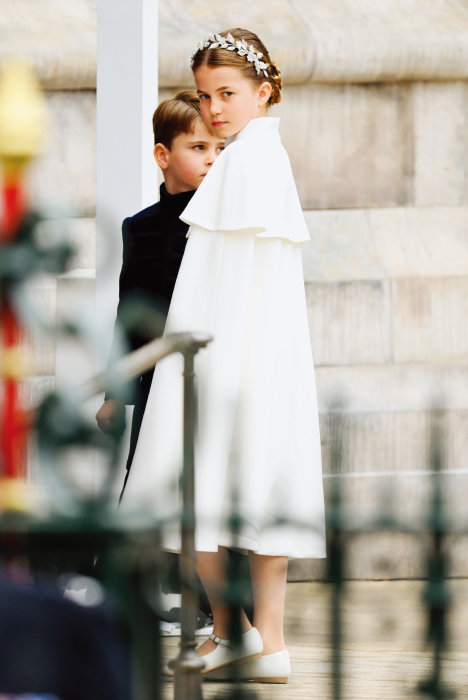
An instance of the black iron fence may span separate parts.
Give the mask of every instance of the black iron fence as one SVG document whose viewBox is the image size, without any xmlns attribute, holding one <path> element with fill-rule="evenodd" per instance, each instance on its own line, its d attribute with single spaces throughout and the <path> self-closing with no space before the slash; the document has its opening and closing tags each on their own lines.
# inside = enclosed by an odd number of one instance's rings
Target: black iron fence
<svg viewBox="0 0 468 700">
<path fill-rule="evenodd" d="M 152 517 L 137 524 L 117 512 L 110 496 L 118 438 L 105 444 L 110 462 L 109 476 L 98 493 L 83 498 L 76 493 L 61 472 L 61 455 L 71 445 L 96 444 L 101 439 L 87 426 L 75 397 L 52 395 L 44 400 L 37 413 L 37 436 L 53 489 L 59 498 L 66 492 L 71 514 L 39 517 L 17 512 L 4 512 L 0 520 L 2 557 L 8 562 L 22 554 L 40 568 L 53 551 L 67 551 L 67 568 L 77 568 L 91 551 L 97 557 L 99 574 L 125 614 L 131 634 L 131 649 L 135 659 L 134 696 L 154 700 L 173 692 L 161 684 L 161 651 L 157 611 L 147 594 L 148 580 L 156 581 L 164 572 L 159 540 L 159 523 Z M 444 686 L 442 670 L 449 639 L 448 614 L 450 608 L 448 536 L 453 530 L 443 497 L 444 436 L 442 411 L 433 410 L 428 467 L 432 475 L 432 496 L 425 521 L 415 527 L 387 513 L 376 519 L 364 520 L 346 509 L 339 476 L 342 450 L 340 412 L 330 413 L 332 441 L 332 473 L 329 483 L 327 511 L 328 552 L 326 578 L 331 590 L 329 618 L 332 694 L 334 700 L 346 699 L 343 683 L 343 632 L 342 609 L 347 577 L 347 551 L 354 538 L 380 531 L 409 534 L 430 540 L 426 550 L 424 603 L 426 618 L 426 642 L 432 651 L 431 671 L 414 689 L 415 695 L 438 699 L 463 696 L 463 690 Z M 197 700 L 204 695 L 199 673 L 202 665 L 196 653 L 195 622 L 197 603 L 194 545 L 194 419 L 195 415 L 194 362 L 196 353 L 210 341 L 184 334 L 155 341 L 122 361 L 117 369 L 97 377 L 81 388 L 81 400 L 101 391 L 115 376 L 126 378 L 141 371 L 171 352 L 181 352 L 184 357 L 185 430 L 184 435 L 184 511 L 182 519 L 183 537 L 181 563 L 182 603 L 180 652 L 175 664 L 176 673 L 173 690 L 175 700 Z M 226 594 L 233 611 L 232 629 L 234 637 L 240 637 L 240 627 L 236 622 L 236 612 L 245 599 L 245 583 L 235 565 L 229 572 L 229 584 Z M 255 688 L 234 680 L 226 698 L 255 698 Z"/>
<path fill-rule="evenodd" d="M 428 449 L 428 470 L 432 477 L 432 495 L 427 504 L 426 518 L 417 525 L 409 517 L 406 522 L 386 510 L 380 518 L 365 519 L 355 513 L 349 518 L 349 510 L 345 508 L 340 478 L 332 478 L 327 513 L 328 560 L 327 581 L 331 587 L 330 608 L 330 634 L 332 654 L 333 700 L 344 700 L 346 696 L 342 683 L 343 669 L 342 650 L 343 640 L 342 605 L 347 575 L 347 551 L 354 538 L 379 532 L 402 533 L 423 539 L 427 546 L 425 550 L 423 603 L 426 617 L 426 646 L 432 650 L 432 668 L 426 677 L 422 677 L 413 691 L 416 697 L 424 696 L 439 700 L 450 697 L 464 697 L 466 689 L 449 688 L 443 681 L 442 670 L 444 654 L 448 649 L 449 640 L 448 615 L 452 601 L 449 585 L 449 554 L 446 537 L 454 533 L 461 535 L 459 527 L 454 528 L 446 508 L 443 490 L 444 442 L 444 411 L 434 409 L 431 414 L 431 428 Z M 333 476 L 339 477 L 342 454 L 341 416 L 337 413 L 331 416 L 331 464 Z"/>
<path fill-rule="evenodd" d="M 49 490 L 49 512 L 41 513 L 18 507 L 14 498 L 7 500 L 0 517 L 0 543 L 2 558 L 6 569 L 19 559 L 40 570 L 58 553 L 65 560 L 66 568 L 80 570 L 95 558 L 88 570 L 97 572 L 127 622 L 134 661 L 133 697 L 154 700 L 172 693 L 172 686 L 163 693 L 161 679 L 161 652 L 157 606 L 147 592 L 164 573 L 164 560 L 161 553 L 159 523 L 153 516 L 133 520 L 118 513 L 111 497 L 120 447 L 120 435 L 103 435 L 86 418 L 81 406 L 89 397 L 101 393 L 109 383 L 121 382 L 139 374 L 167 355 L 177 351 L 183 355 L 185 368 L 181 388 L 184 392 L 184 509 L 182 518 L 183 548 L 181 559 L 182 602 L 180 654 L 177 659 L 173 695 L 176 700 L 197 700 L 204 696 L 200 675 L 201 662 L 196 653 L 195 620 L 197 609 L 195 577 L 193 492 L 194 488 L 194 432 L 195 412 L 194 371 L 196 355 L 210 339 L 182 334 L 156 340 L 125 358 L 113 369 L 91 380 L 73 394 L 52 393 L 43 400 L 34 415 L 35 432 Z M 327 510 L 328 553 L 326 577 L 331 590 L 329 624 L 331 650 L 331 698 L 346 700 L 346 690 L 343 683 L 343 629 L 342 610 L 347 578 L 347 553 L 353 540 L 363 535 L 378 532 L 407 533 L 431 541 L 426 554 L 424 603 L 427 620 L 426 641 L 432 651 L 431 671 L 414 689 L 414 693 L 436 699 L 462 697 L 466 690 L 445 687 L 442 673 L 444 656 L 449 644 L 448 613 L 450 608 L 448 536 L 468 534 L 453 524 L 443 498 L 444 450 L 443 412 L 433 410 L 427 471 L 432 475 L 432 494 L 425 521 L 418 524 L 387 512 L 367 520 L 346 508 L 340 476 L 343 450 L 342 423 L 339 411 L 332 408 L 327 419 L 331 421 L 331 476 L 329 483 Z M 23 281 L 40 265 L 44 271 L 58 272 L 64 268 L 71 251 L 65 243 L 57 244 L 50 250 L 36 250 L 37 242 L 33 234 L 38 218 L 32 215 L 23 221 L 18 240 L 3 243 L 0 270 L 3 300 L 13 291 L 16 301 Z M 64 465 L 64 455 L 72 448 L 86 449 L 91 447 L 101 450 L 107 458 L 106 477 L 96 492 L 83 494 L 75 488 Z M 240 627 L 236 613 L 245 600 L 245 582 L 237 566 L 231 563 L 226 594 L 232 612 L 232 639 L 240 639 Z M 226 697 L 237 698 L 256 697 L 255 687 L 236 682 L 235 677 Z M 80 328 L 69 324 L 63 331 L 79 336 Z M 238 515 L 234 509 L 232 517 L 235 528 Z"/>
</svg>

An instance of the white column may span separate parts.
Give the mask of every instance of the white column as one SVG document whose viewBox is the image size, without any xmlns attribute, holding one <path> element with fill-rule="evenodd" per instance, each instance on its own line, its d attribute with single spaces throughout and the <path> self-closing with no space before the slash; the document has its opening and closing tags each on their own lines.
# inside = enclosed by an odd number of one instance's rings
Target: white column
<svg viewBox="0 0 468 700">
<path fill-rule="evenodd" d="M 153 157 L 152 116 L 158 99 L 158 0 L 98 0 L 97 111 L 97 272 L 96 276 L 98 321 L 106 330 L 105 336 L 110 343 L 118 296 L 118 278 L 121 262 L 121 224 L 123 219 L 157 200 L 157 172 Z M 98 358 L 98 364 L 102 364 L 103 358 Z M 108 352 L 106 347 L 103 356 Z"/>
<path fill-rule="evenodd" d="M 98 370 L 107 364 L 118 298 L 118 279 L 122 258 L 121 224 L 123 219 L 157 200 L 157 169 L 153 157 L 152 115 L 158 101 L 158 0 L 98 0 L 97 108 L 97 179 L 96 230 L 96 301 L 97 325 L 102 339 L 96 361 Z M 123 446 L 122 454 L 121 477 L 116 479 L 116 497 L 122 486 L 127 449 Z M 94 461 L 95 474 L 99 472 L 100 459 Z M 97 398 L 93 411 L 101 404 L 102 397 Z M 127 413 L 127 427 L 131 421 L 131 409 Z M 127 447 L 130 433 L 127 428 Z"/>
</svg>

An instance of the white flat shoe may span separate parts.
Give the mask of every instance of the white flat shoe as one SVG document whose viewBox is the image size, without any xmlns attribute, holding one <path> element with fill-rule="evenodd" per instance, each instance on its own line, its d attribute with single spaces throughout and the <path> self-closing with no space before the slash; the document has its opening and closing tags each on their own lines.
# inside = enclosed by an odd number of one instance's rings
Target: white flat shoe
<svg viewBox="0 0 468 700">
<path fill-rule="evenodd" d="M 252 628 L 241 636 L 241 644 L 234 646 L 231 641 L 222 639 L 211 633 L 210 638 L 218 645 L 213 651 L 201 657 L 205 664 L 201 674 L 205 677 L 214 672 L 234 664 L 240 664 L 260 658 L 262 653 L 263 643 L 260 634 L 256 628 Z M 167 677 L 174 677 L 174 671 L 168 664 L 164 664 L 162 670 L 162 674 Z"/>
<path fill-rule="evenodd" d="M 247 664 L 248 668 L 244 670 L 249 674 L 251 679 L 256 682 L 269 683 L 287 683 L 291 672 L 291 667 L 289 654 L 287 650 L 281 650 L 281 651 L 263 656 L 254 661 Z"/>
<path fill-rule="evenodd" d="M 250 680 L 255 682 L 283 684 L 287 683 L 291 672 L 291 667 L 289 654 L 287 650 L 281 650 L 281 651 L 262 656 L 256 659 L 219 668 L 210 673 L 206 678 L 213 681 L 242 680 Z"/>
<path fill-rule="evenodd" d="M 231 641 L 222 639 L 212 634 L 209 638 L 213 640 L 217 645 L 216 649 L 201 657 L 205 664 L 205 668 L 200 672 L 204 676 L 220 668 L 236 663 L 244 663 L 261 657 L 263 647 L 263 643 L 260 634 L 256 628 L 251 628 L 249 631 L 241 635 L 241 641 L 240 645 L 233 646 Z"/>
</svg>

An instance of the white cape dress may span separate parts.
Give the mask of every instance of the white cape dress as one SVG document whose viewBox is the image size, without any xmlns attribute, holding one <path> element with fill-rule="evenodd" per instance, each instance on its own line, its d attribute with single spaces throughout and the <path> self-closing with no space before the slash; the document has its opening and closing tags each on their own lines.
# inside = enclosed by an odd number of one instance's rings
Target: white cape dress
<svg viewBox="0 0 468 700">
<path fill-rule="evenodd" d="M 325 557 L 324 509 L 319 428 L 315 381 L 307 318 L 300 244 L 309 239 L 287 155 L 278 137 L 279 118 L 253 119 L 229 144 L 216 161 L 180 218 L 190 224 L 187 244 L 170 307 L 165 332 L 199 331 L 211 334 L 215 341 L 195 357 L 198 398 L 198 424 L 195 457 L 196 550 L 215 552 L 220 544 L 265 554 L 295 557 Z M 157 364 L 131 470 L 121 505 L 126 511 L 149 507 L 164 524 L 163 544 L 166 549 L 179 552 L 181 501 L 178 486 L 182 465 L 182 357 L 173 355 Z M 232 527 L 232 510 L 241 516 L 237 525 Z"/>
</svg>

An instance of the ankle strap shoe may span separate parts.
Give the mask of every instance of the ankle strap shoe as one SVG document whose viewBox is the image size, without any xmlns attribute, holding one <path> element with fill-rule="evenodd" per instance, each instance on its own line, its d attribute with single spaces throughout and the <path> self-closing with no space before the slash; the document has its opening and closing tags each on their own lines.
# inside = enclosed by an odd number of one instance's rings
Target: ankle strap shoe
<svg viewBox="0 0 468 700">
<path fill-rule="evenodd" d="M 210 679 L 211 674 L 235 664 L 240 664 L 260 658 L 263 650 L 263 643 L 260 634 L 256 628 L 252 628 L 241 636 L 240 644 L 234 646 L 232 640 L 225 640 L 212 634 L 209 636 L 217 645 L 216 649 L 201 657 L 205 664 L 201 672 L 204 678 Z M 167 662 L 162 668 L 162 675 L 168 678 L 174 677 L 174 671 Z M 233 673 L 226 673 L 227 677 L 232 677 Z"/>
<path fill-rule="evenodd" d="M 212 634 L 210 637 L 217 645 L 216 649 L 201 657 L 205 664 L 205 668 L 200 673 L 205 676 L 217 669 L 222 668 L 234 663 L 243 663 L 261 657 L 263 647 L 263 643 L 260 634 L 256 628 L 252 628 L 241 636 L 240 644 L 234 646 L 232 640 L 224 640 Z"/>
</svg>

